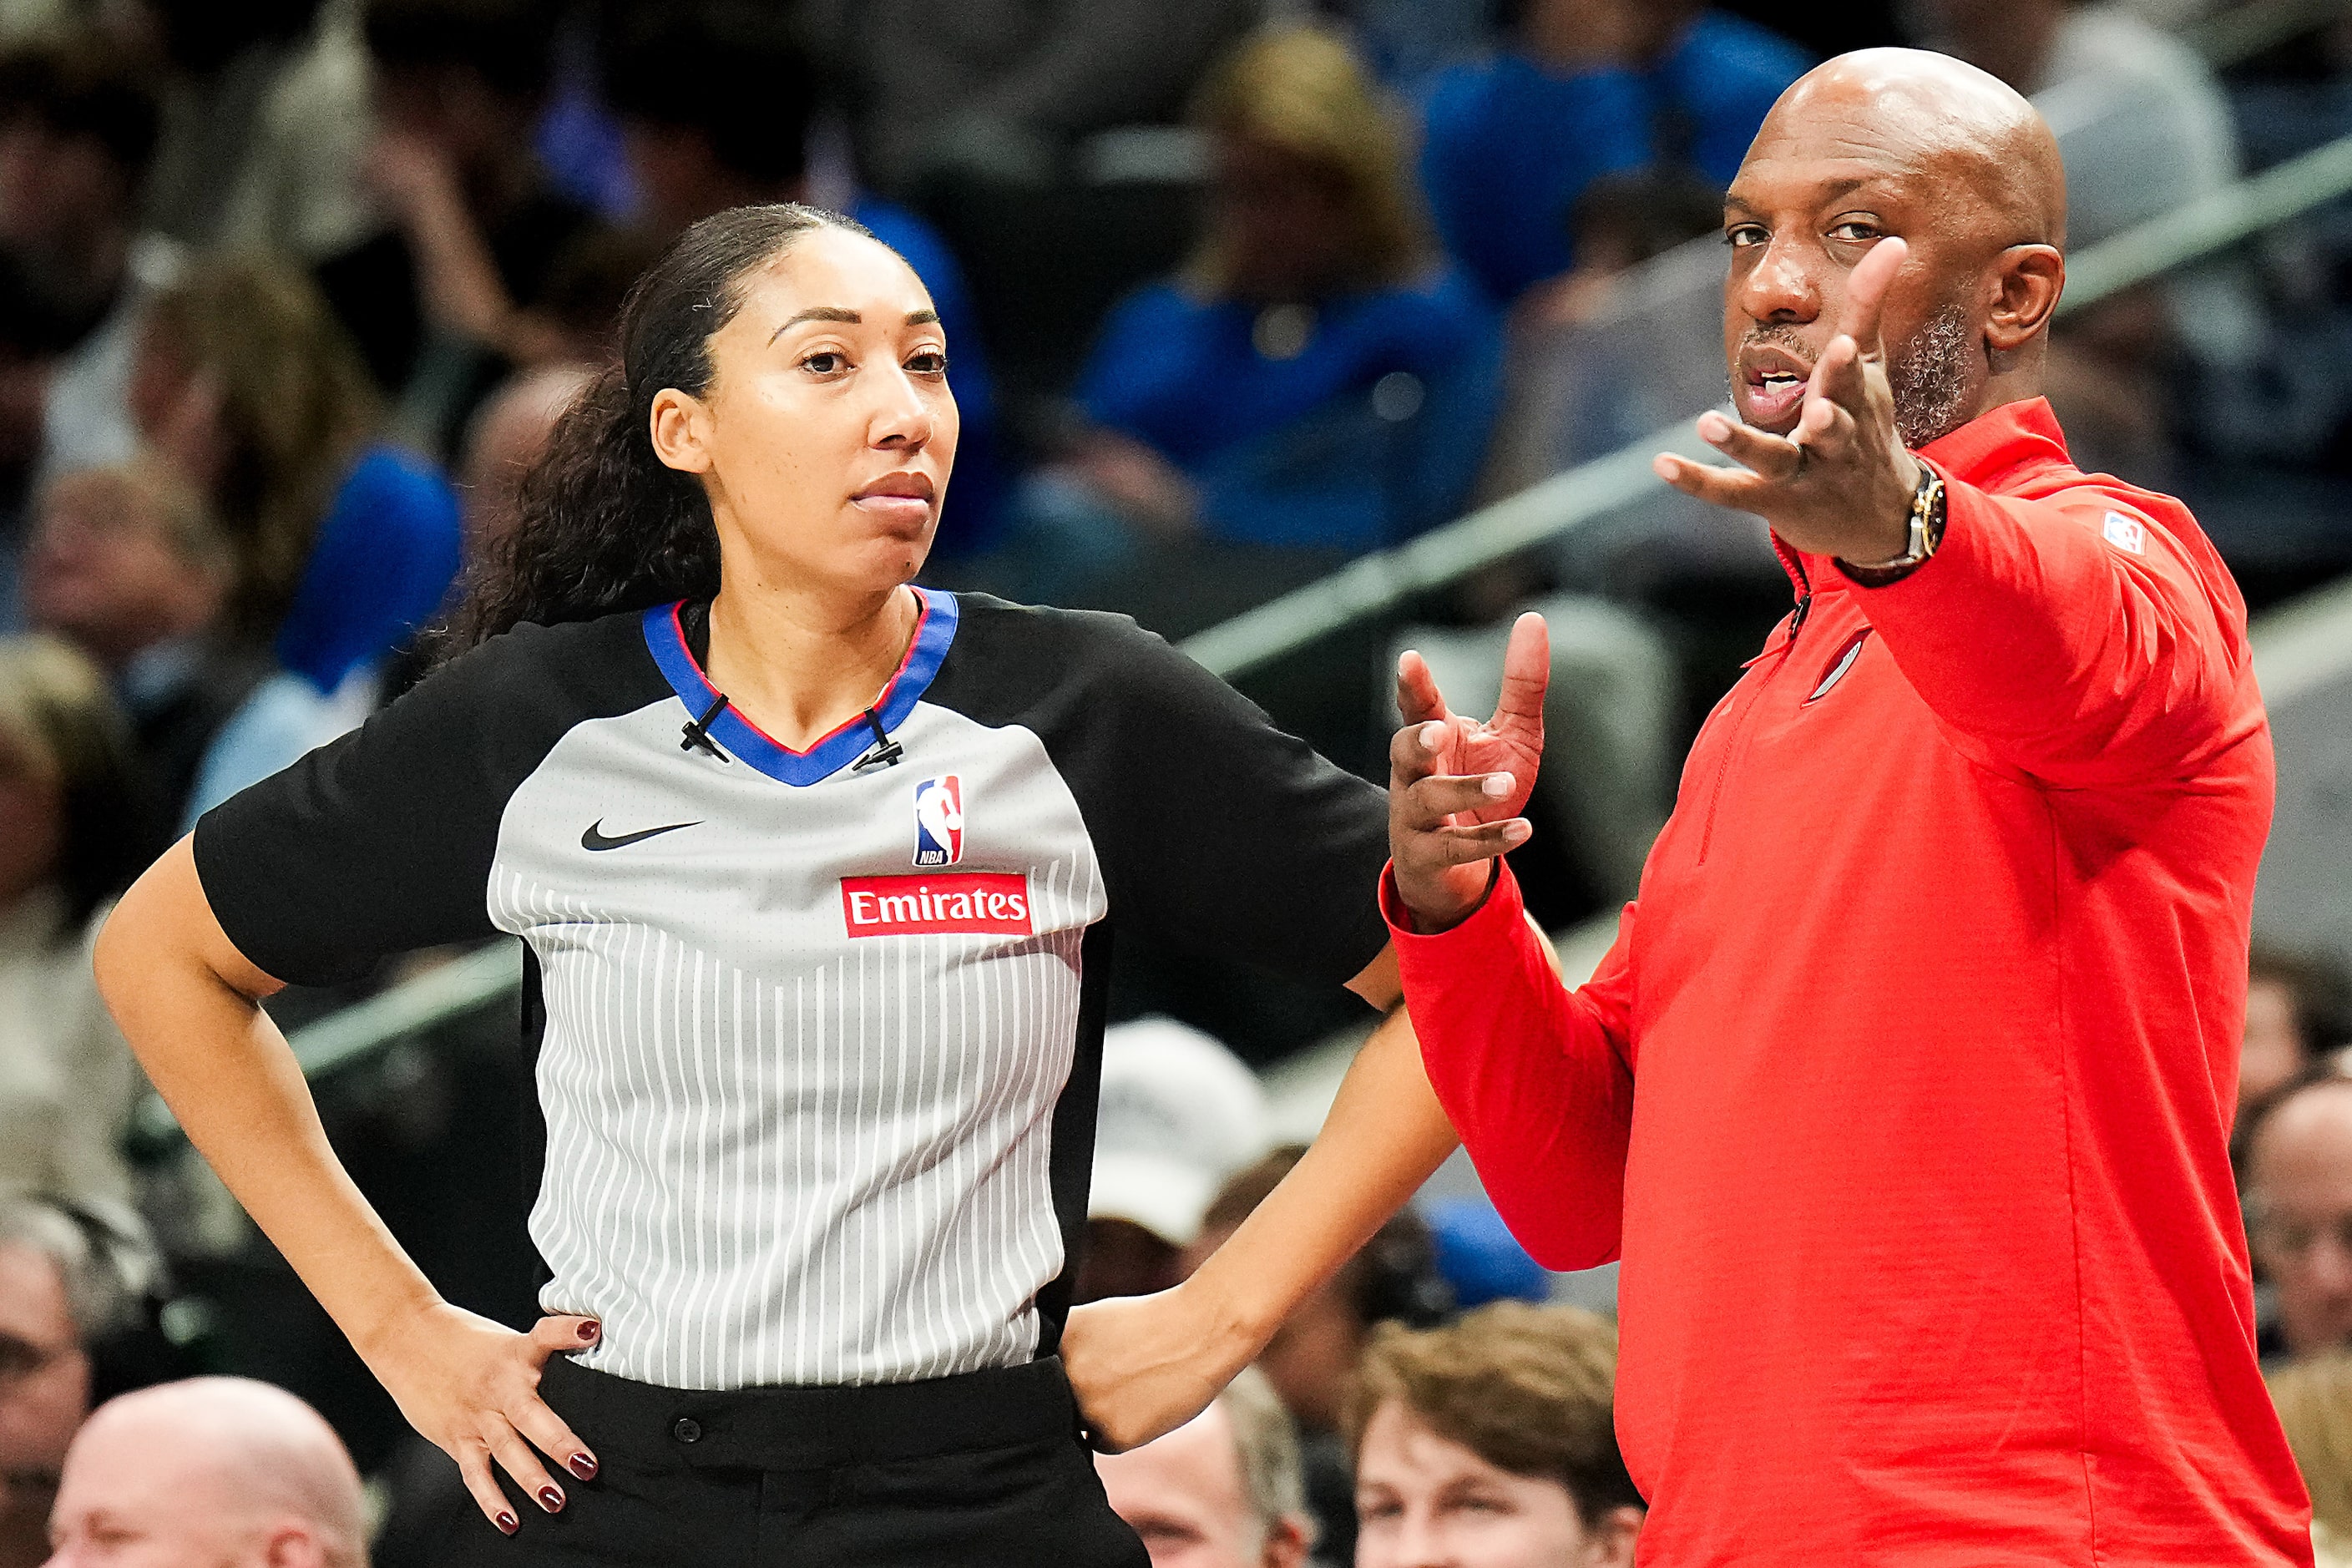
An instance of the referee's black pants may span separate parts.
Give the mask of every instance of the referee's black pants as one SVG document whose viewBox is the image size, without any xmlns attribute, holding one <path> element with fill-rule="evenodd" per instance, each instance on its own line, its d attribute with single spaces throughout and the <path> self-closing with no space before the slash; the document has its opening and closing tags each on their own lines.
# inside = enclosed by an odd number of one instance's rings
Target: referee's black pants
<svg viewBox="0 0 2352 1568">
<path fill-rule="evenodd" d="M 583 1483 L 551 1464 L 569 1498 L 562 1511 L 550 1516 L 499 1475 L 522 1527 L 514 1538 L 502 1536 L 467 1499 L 445 1536 L 438 1562 L 460 1568 L 587 1568 L 592 1565 L 739 1565 L 752 1568 L 1149 1568 L 1142 1542 L 1111 1510 L 1081 1437 L 1075 1403 L 1058 1360 L 912 1384 L 854 1387 L 770 1387 L 713 1393 L 670 1390 L 589 1371 L 559 1355 L 547 1363 L 540 1394 L 598 1456 L 598 1478 Z"/>
</svg>

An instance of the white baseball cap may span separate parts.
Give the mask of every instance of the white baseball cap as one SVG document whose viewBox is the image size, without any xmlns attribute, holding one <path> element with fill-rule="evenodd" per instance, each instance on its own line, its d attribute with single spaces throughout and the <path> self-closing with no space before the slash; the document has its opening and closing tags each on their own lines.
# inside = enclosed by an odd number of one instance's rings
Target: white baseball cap
<svg viewBox="0 0 2352 1568">
<path fill-rule="evenodd" d="M 1196 1239 L 1208 1206 L 1228 1177 L 1265 1152 L 1268 1139 L 1264 1092 L 1256 1078 L 1230 1050 L 1209 1036 L 1172 1019 L 1156 1016 L 1112 1027 L 1106 1032 L 1088 1217 L 1127 1219 L 1179 1247 Z"/>
</svg>

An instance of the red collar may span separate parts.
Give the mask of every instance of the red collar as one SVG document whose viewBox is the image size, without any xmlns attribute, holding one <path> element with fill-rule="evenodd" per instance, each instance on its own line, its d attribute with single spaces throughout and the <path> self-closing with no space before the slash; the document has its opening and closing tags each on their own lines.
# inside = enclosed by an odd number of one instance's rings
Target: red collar
<svg viewBox="0 0 2352 1568">
<path fill-rule="evenodd" d="M 2004 490 L 2024 466 L 2071 463 L 2064 437 L 2045 398 L 2036 397 L 1997 406 L 1919 449 L 1917 455 L 1937 466 L 1949 478 L 1997 494 Z"/>
<path fill-rule="evenodd" d="M 2014 487 L 2025 469 L 2071 464 L 2063 434 L 2045 398 L 2036 397 L 1998 405 L 1917 450 L 1916 455 L 1937 466 L 1950 479 L 2000 494 Z M 1775 537 L 1773 544 L 1798 595 L 1844 586 L 1844 579 L 1826 559 L 1801 555 Z"/>
</svg>

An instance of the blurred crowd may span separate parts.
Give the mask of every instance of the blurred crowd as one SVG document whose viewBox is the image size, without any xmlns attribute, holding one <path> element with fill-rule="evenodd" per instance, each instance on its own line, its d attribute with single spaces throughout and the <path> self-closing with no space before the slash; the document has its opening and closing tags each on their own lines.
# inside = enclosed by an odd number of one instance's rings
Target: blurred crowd
<svg viewBox="0 0 2352 1568">
<path fill-rule="evenodd" d="M 854 216 L 921 274 L 946 324 L 963 437 L 929 578 L 946 586 L 1122 611 L 1182 637 L 1631 438 L 1722 391 L 1711 311 L 1672 302 L 1719 223 L 1719 195 L 1772 100 L 1816 58 L 1877 42 L 1946 47 L 2035 95 L 2066 149 L 2076 251 L 2352 131 L 2352 24 L 2319 19 L 2215 56 L 2214 0 L 1936 0 L 1806 8 L 1664 0 L 0 0 L 0 1568 L 41 1561 L 53 1501 L 60 1562 L 80 1561 L 100 1515 L 207 1542 L 208 1561 L 363 1562 L 372 1521 L 398 1562 L 402 1500 L 439 1483 L 286 1273 L 201 1170 L 130 1135 L 143 1084 L 88 983 L 87 933 L 110 898 L 209 806 L 353 725 L 421 676 L 467 565 L 509 525 L 518 478 L 604 356 L 620 299 L 648 259 L 697 218 L 740 203 L 804 200 Z M 1552 1285 L 1476 1204 L 1421 1206 L 1385 1229 L 1207 1415 L 1103 1471 L 1160 1563 L 1629 1563 L 1642 1512 L 1609 1434 L 1612 1336 L 1604 1321 L 1540 1301 Z M 1717 526 L 1703 548 L 1663 523 L 1610 552 L 1531 552 L 1423 599 L 1255 695 L 1346 764 L 1377 765 L 1394 647 L 1418 645 L 1465 709 L 1490 699 L 1508 613 L 1536 604 L 1554 625 L 1553 746 L 1522 878 L 1555 925 L 1628 893 L 1691 731 L 1786 600 L 1760 537 Z M 2341 203 L 2104 300 L 2060 330 L 2052 393 L 2084 461 L 2189 497 L 2259 605 L 2350 567 L 2352 210 Z M 2352 1530 L 2352 1000 L 2324 960 L 2257 952 L 2237 1149 L 2280 1402 L 2329 1531 Z M 1120 1030 L 1108 1058 L 1088 1296 L 1158 1289 L 1181 1278 L 1287 1170 L 1252 1070 L 1207 1036 L 1160 1018 Z M 511 1043 L 491 1032 L 438 1055 L 395 1052 L 325 1106 L 357 1176 L 455 1298 L 512 1317 L 530 1306 L 498 1112 L 521 1089 Z M 1120 1011 L 1181 1013 L 1261 1063 L 1328 1023 L 1240 977 L 1153 970 L 1148 956 L 1121 980 Z M 331 1423 L 262 1384 L 194 1373 L 251 1373 L 301 1390 Z M 290 1023 L 358 992 L 282 998 Z M 238 1555 L 299 1535 L 308 1555 Z"/>
</svg>

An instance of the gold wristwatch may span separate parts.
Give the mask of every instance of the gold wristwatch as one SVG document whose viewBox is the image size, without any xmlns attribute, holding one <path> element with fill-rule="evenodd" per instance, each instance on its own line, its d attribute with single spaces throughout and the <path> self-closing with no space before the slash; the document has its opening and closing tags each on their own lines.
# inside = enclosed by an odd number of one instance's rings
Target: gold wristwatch
<svg viewBox="0 0 2352 1568">
<path fill-rule="evenodd" d="M 1903 554 L 1884 562 L 1860 564 L 1839 559 L 1838 565 L 1848 577 L 1864 586 L 1885 586 L 1901 579 L 1933 556 L 1942 540 L 1946 524 L 1945 482 L 1932 467 L 1921 462 L 1921 475 L 1909 507 L 1907 547 Z"/>
</svg>

